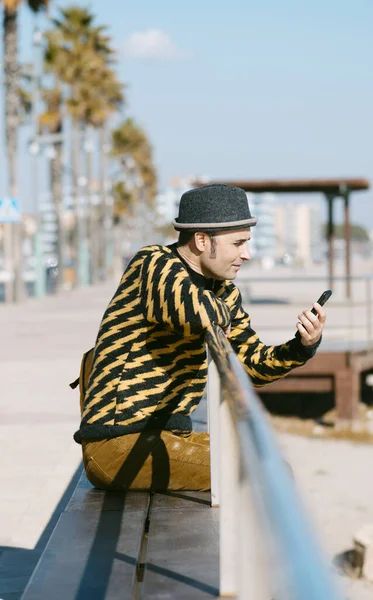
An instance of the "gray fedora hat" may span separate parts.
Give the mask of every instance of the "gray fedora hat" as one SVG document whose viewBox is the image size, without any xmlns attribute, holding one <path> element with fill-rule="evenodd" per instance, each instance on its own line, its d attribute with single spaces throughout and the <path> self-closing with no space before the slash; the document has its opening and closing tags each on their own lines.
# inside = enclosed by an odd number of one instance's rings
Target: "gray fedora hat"
<svg viewBox="0 0 373 600">
<path fill-rule="evenodd" d="M 241 188 L 224 184 L 209 184 L 187 191 L 181 196 L 179 208 L 179 215 L 172 223 L 175 229 L 179 231 L 184 230 L 211 230 L 218 231 L 238 229 L 255 226 L 257 222 L 257 218 L 251 215 L 245 191 Z"/>
</svg>

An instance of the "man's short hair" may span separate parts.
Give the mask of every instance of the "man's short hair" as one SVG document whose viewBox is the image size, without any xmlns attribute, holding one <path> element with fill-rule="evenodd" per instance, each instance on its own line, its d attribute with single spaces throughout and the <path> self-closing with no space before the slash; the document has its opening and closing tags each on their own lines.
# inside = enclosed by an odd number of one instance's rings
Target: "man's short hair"
<svg viewBox="0 0 373 600">
<path fill-rule="evenodd" d="M 187 245 L 193 238 L 196 231 L 186 230 L 182 230 L 179 232 L 178 245 L 180 246 Z M 204 231 L 211 239 L 215 241 L 214 239 L 216 231 Z"/>
</svg>

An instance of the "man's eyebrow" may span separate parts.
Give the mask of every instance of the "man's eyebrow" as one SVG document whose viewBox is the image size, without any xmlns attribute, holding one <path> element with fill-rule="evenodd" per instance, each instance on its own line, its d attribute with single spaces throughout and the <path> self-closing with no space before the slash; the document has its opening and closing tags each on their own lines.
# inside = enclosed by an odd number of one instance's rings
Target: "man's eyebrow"
<svg viewBox="0 0 373 600">
<path fill-rule="evenodd" d="M 249 237 L 250 238 L 245 238 L 239 239 L 234 241 L 234 243 L 243 243 L 249 241 L 250 241 L 251 238 Z"/>
</svg>

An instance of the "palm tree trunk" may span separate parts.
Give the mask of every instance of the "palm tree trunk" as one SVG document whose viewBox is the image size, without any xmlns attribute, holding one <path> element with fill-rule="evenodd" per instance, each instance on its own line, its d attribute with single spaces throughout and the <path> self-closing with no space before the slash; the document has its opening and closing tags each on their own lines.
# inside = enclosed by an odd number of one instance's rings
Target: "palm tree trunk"
<svg viewBox="0 0 373 600">
<path fill-rule="evenodd" d="M 100 261 L 104 278 L 106 280 L 112 275 L 113 267 L 114 241 L 113 207 L 108 200 L 106 185 L 107 158 L 106 151 L 107 138 L 105 124 L 99 130 L 99 177 L 100 199 L 100 226 L 101 230 L 100 243 Z"/>
<path fill-rule="evenodd" d="M 17 43 L 18 31 L 17 14 L 17 10 L 10 10 L 4 7 L 4 18 L 3 22 L 4 40 L 4 46 L 3 50 L 4 54 L 5 96 L 5 122 L 6 144 L 8 159 L 8 168 L 10 192 L 11 196 L 16 196 L 17 188 L 17 168 L 16 164 L 17 144 L 17 130 L 19 121 L 18 116 L 19 101 L 18 94 L 18 74 L 19 72 L 17 58 L 18 54 Z"/>
<path fill-rule="evenodd" d="M 79 242 L 81 235 L 81 223 L 79 201 L 78 174 L 79 150 L 78 128 L 73 121 L 72 128 L 72 145 L 71 149 L 72 153 L 71 168 L 72 193 L 73 201 L 73 205 L 75 216 L 72 237 L 72 246 L 71 250 L 74 268 L 74 286 L 79 286 L 80 259 L 79 252 Z"/>
<path fill-rule="evenodd" d="M 11 10 L 4 7 L 3 30 L 4 34 L 3 42 L 5 92 L 5 128 L 9 183 L 9 192 L 11 197 L 18 198 L 17 174 L 17 133 L 19 121 L 18 112 L 19 99 L 18 94 L 18 65 L 17 58 L 18 54 L 17 47 L 18 30 L 17 15 L 17 10 Z M 7 254 L 5 258 L 7 268 L 15 278 L 6 285 L 6 301 L 20 301 L 24 295 L 24 289 L 22 277 L 21 235 L 22 229 L 21 223 L 5 226 L 5 239 L 4 248 Z"/>
<path fill-rule="evenodd" d="M 76 216 L 74 238 L 75 262 L 75 284 L 81 286 L 87 286 L 89 283 L 89 262 L 87 232 L 87 209 L 83 200 L 82 187 L 80 184 L 81 170 L 81 141 L 83 133 L 78 123 L 73 122 L 72 131 L 72 176 L 74 203 Z"/>
<path fill-rule="evenodd" d="M 54 145 L 55 154 L 50 163 L 50 175 L 52 195 L 55 207 L 57 228 L 56 235 L 56 252 L 58 261 L 57 292 L 63 289 L 65 281 L 65 274 L 64 270 L 65 266 L 65 234 L 63 220 L 63 207 L 62 184 L 62 153 L 63 147 L 61 142 L 56 142 Z M 60 128 L 56 133 L 62 133 L 62 128 Z"/>
<path fill-rule="evenodd" d="M 93 155 L 92 132 L 91 128 L 88 126 L 86 130 L 86 147 L 85 151 L 86 167 L 86 210 L 88 246 L 90 259 L 89 264 L 89 275 L 90 283 L 97 283 L 98 264 L 99 232 L 97 220 L 97 212 L 96 208 L 92 202 L 92 193 Z"/>
</svg>

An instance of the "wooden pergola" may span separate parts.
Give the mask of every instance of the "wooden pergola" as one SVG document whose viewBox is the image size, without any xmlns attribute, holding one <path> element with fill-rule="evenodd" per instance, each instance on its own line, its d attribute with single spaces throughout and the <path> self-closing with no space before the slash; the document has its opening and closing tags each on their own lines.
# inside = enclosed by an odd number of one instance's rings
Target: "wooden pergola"
<svg viewBox="0 0 373 600">
<path fill-rule="evenodd" d="M 328 204 L 328 220 L 329 272 L 329 285 L 331 290 L 333 287 L 334 265 L 334 247 L 335 237 L 333 213 L 333 208 L 334 200 L 340 198 L 344 203 L 344 236 L 346 245 L 345 260 L 346 290 L 346 295 L 349 299 L 351 295 L 350 277 L 351 273 L 351 261 L 349 203 L 351 193 L 357 191 L 368 190 L 370 187 L 370 182 L 364 178 L 338 178 L 336 179 L 318 179 L 264 180 L 250 180 L 246 181 L 236 180 L 212 181 L 208 183 L 218 183 L 241 187 L 247 192 L 258 193 L 270 192 L 275 193 L 320 193 L 324 195 Z M 195 185 L 203 185 L 200 181 Z"/>
</svg>

